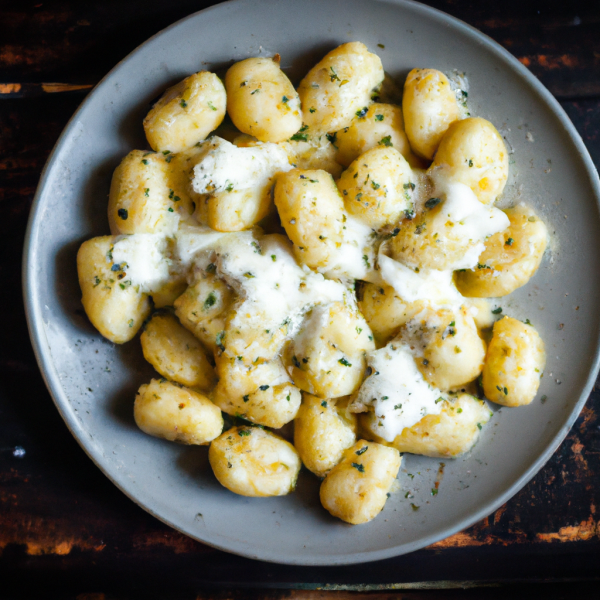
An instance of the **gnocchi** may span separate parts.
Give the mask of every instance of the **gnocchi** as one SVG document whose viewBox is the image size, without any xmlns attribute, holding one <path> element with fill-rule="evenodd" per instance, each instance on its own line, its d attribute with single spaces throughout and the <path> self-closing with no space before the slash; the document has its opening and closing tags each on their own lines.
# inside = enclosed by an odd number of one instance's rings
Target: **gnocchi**
<svg viewBox="0 0 600 600">
<path fill-rule="evenodd" d="M 165 92 L 145 118 L 143 124 L 148 142 L 153 150 L 168 153 L 178 153 L 189 149 L 204 139 L 219 126 L 225 116 L 226 104 L 226 92 L 222 82 L 215 74 L 206 71 L 202 71 L 188 77 Z"/>
<path fill-rule="evenodd" d="M 544 342 L 532 325 L 500 314 L 487 299 L 504 296 L 526 284 L 540 267 L 548 241 L 547 227 L 533 209 L 523 204 L 502 210 L 493 205 L 503 192 L 508 176 L 508 153 L 502 137 L 491 122 L 466 112 L 467 81 L 431 68 L 410 70 L 403 87 L 384 71 L 380 58 L 359 41 L 335 47 L 305 75 L 297 89 L 280 67 L 280 57 L 251 57 L 232 64 L 223 80 L 206 70 L 191 75 L 167 90 L 143 120 L 150 150 L 132 150 L 114 170 L 107 211 L 112 235 L 89 239 L 78 249 L 77 264 L 83 306 L 92 324 L 110 341 L 123 344 L 140 333 L 141 352 L 159 375 L 138 388 L 133 408 L 136 424 L 146 434 L 184 444 L 207 445 L 210 466 L 220 484 L 234 493 L 252 497 L 283 496 L 293 491 L 302 465 L 321 479 L 320 503 L 333 516 L 351 524 L 367 523 L 379 514 L 394 491 L 403 453 L 453 459 L 470 451 L 493 414 L 487 401 L 506 406 L 527 406 L 536 395 L 545 364 Z"/>
<path fill-rule="evenodd" d="M 190 445 L 201 445 L 209 443 L 220 435 L 224 425 L 221 411 L 205 396 L 191 389 L 178 386 L 164 379 L 159 380 L 154 379 L 148 384 L 144 384 L 139 388 L 134 405 L 134 416 L 136 423 L 141 430 L 150 435 L 168 440 Z"/>
<path fill-rule="evenodd" d="M 483 371 L 482 383 L 486 397 L 499 404 L 506 406 L 520 406 L 530 404 L 537 392 L 545 365 L 545 350 L 543 342 L 534 327 L 530 324 L 525 324 L 513 318 L 505 316 L 494 324 L 492 338 L 489 345 L 485 365 Z"/>
<path fill-rule="evenodd" d="M 294 490 L 301 465 L 297 452 L 291 444 L 273 433 L 260 428 L 243 426 L 231 428 L 211 443 L 209 450 L 209 460 L 214 473 L 219 482 L 228 489 L 243 496 L 264 497 L 285 495 Z"/>
<path fill-rule="evenodd" d="M 342 460 L 330 470 L 321 485 L 320 492 L 321 503 L 332 515 L 352 524 L 360 524 L 368 522 L 382 511 L 403 459 L 395 449 L 373 442 L 360 440 L 345 451 Z"/>
</svg>

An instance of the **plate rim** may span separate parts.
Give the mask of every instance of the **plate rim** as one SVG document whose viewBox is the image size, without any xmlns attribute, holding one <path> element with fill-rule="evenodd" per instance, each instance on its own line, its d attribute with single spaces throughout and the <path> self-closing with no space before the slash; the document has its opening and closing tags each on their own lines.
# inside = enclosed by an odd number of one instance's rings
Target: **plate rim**
<svg viewBox="0 0 600 600">
<path fill-rule="evenodd" d="M 596 347 L 588 376 L 579 398 L 562 426 L 545 449 L 517 480 L 503 493 L 451 527 L 444 530 L 443 534 L 432 534 L 414 541 L 379 550 L 321 556 L 313 560 L 308 555 L 290 559 L 276 554 L 276 551 L 266 551 L 259 555 L 247 550 L 232 548 L 226 544 L 203 540 L 200 536 L 190 534 L 140 501 L 106 469 L 96 455 L 101 455 L 89 440 L 88 433 L 66 408 L 70 403 L 62 387 L 52 359 L 47 339 L 40 305 L 36 300 L 37 283 L 35 279 L 35 250 L 31 246 L 41 208 L 41 197 L 61 150 L 70 137 L 79 116 L 99 88 L 125 63 L 155 39 L 184 22 L 210 12 L 226 10 L 229 5 L 246 4 L 251 0 L 228 0 L 187 15 L 162 29 L 138 46 L 117 63 L 90 91 L 67 122 L 50 153 L 41 174 L 30 210 L 24 241 L 22 264 L 22 289 L 28 330 L 33 349 L 43 380 L 58 411 L 70 432 L 90 459 L 113 484 L 132 501 L 155 518 L 183 534 L 213 548 L 250 559 L 295 566 L 337 566 L 364 563 L 387 559 L 418 550 L 451 536 L 471 526 L 491 514 L 520 491 L 543 467 L 564 440 L 577 419 L 591 392 L 600 370 L 600 334 L 596 340 Z M 586 146 L 564 109 L 544 85 L 506 49 L 493 39 L 462 20 L 440 10 L 413 0 L 369 0 L 375 3 L 405 7 L 440 23 L 454 26 L 462 33 L 479 42 L 525 80 L 526 84 L 539 96 L 559 121 L 577 149 L 594 193 L 597 207 L 600 212 L 600 178 Z"/>
</svg>

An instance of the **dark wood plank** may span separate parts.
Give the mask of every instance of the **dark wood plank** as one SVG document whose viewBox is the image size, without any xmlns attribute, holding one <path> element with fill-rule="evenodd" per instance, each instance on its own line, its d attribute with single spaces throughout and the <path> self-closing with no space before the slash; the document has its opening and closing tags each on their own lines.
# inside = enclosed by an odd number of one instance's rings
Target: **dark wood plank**
<svg viewBox="0 0 600 600">
<path fill-rule="evenodd" d="M 10 2 L 3 0 L 0 5 L 0 83 L 8 84 L 54 82 L 73 84 L 95 84 L 121 59 L 145 40 L 173 22 L 216 2 L 184 0 L 162 2 L 106 0 L 102 2 L 79 2 L 75 0 L 51 0 L 43 2 Z M 504 46 L 534 73 L 557 97 L 566 98 L 600 95 L 600 34 L 600 3 L 587 0 L 560 2 L 556 0 L 505 0 L 496 3 L 452 0 L 428 0 L 427 4 L 446 12 L 476 27 Z"/>
</svg>

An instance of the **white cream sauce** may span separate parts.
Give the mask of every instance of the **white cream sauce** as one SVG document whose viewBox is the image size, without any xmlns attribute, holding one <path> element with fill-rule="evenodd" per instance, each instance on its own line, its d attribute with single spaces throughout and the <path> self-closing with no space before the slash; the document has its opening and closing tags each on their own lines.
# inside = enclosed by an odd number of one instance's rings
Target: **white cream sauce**
<svg viewBox="0 0 600 600">
<path fill-rule="evenodd" d="M 357 412 L 371 407 L 375 415 L 373 432 L 391 443 L 406 427 L 411 427 L 428 414 L 438 414 L 442 411 L 443 397 L 441 392 L 426 382 L 417 367 L 409 346 L 392 340 L 386 347 L 367 353 L 367 362 L 372 371 L 363 383 L 351 405 L 350 409 Z"/>
<path fill-rule="evenodd" d="M 253 188 L 263 188 L 269 185 L 273 176 L 277 173 L 291 170 L 292 166 L 284 149 L 276 144 L 270 143 L 259 143 L 255 146 L 247 147 L 239 147 L 219 137 L 215 136 L 206 141 L 207 152 L 194 168 L 194 176 L 192 180 L 192 189 L 199 194 L 208 194 L 236 190 L 245 190 Z"/>
</svg>

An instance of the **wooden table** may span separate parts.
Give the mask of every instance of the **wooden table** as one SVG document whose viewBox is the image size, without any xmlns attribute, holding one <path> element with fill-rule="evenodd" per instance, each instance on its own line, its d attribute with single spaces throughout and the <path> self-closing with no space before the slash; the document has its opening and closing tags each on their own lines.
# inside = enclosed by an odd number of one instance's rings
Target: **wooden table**
<svg viewBox="0 0 600 600">
<path fill-rule="evenodd" d="M 600 393 L 595 389 L 574 428 L 544 469 L 514 498 L 476 526 L 413 554 L 375 563 L 337 568 L 301 568 L 255 562 L 212 549 L 170 529 L 143 511 L 116 489 L 83 453 L 60 418 L 43 383 L 28 338 L 21 295 L 21 253 L 29 209 L 42 168 L 63 127 L 92 85 L 138 44 L 176 20 L 212 3 L 174 0 L 168 2 L 116 1 L 34 0 L 30 2 L 0 2 L 0 199 L 3 217 L 0 223 L 0 305 L 5 316 L 0 347 L 0 592 L 2 598 L 174 598 L 432 598 L 492 598 L 529 596 L 599 598 L 595 591 L 600 575 Z M 492 3 L 464 0 L 439 0 L 427 2 L 481 29 L 509 50 L 543 82 L 559 100 L 580 133 L 597 165 L 600 160 L 600 3 L 514 0 Z"/>
</svg>

